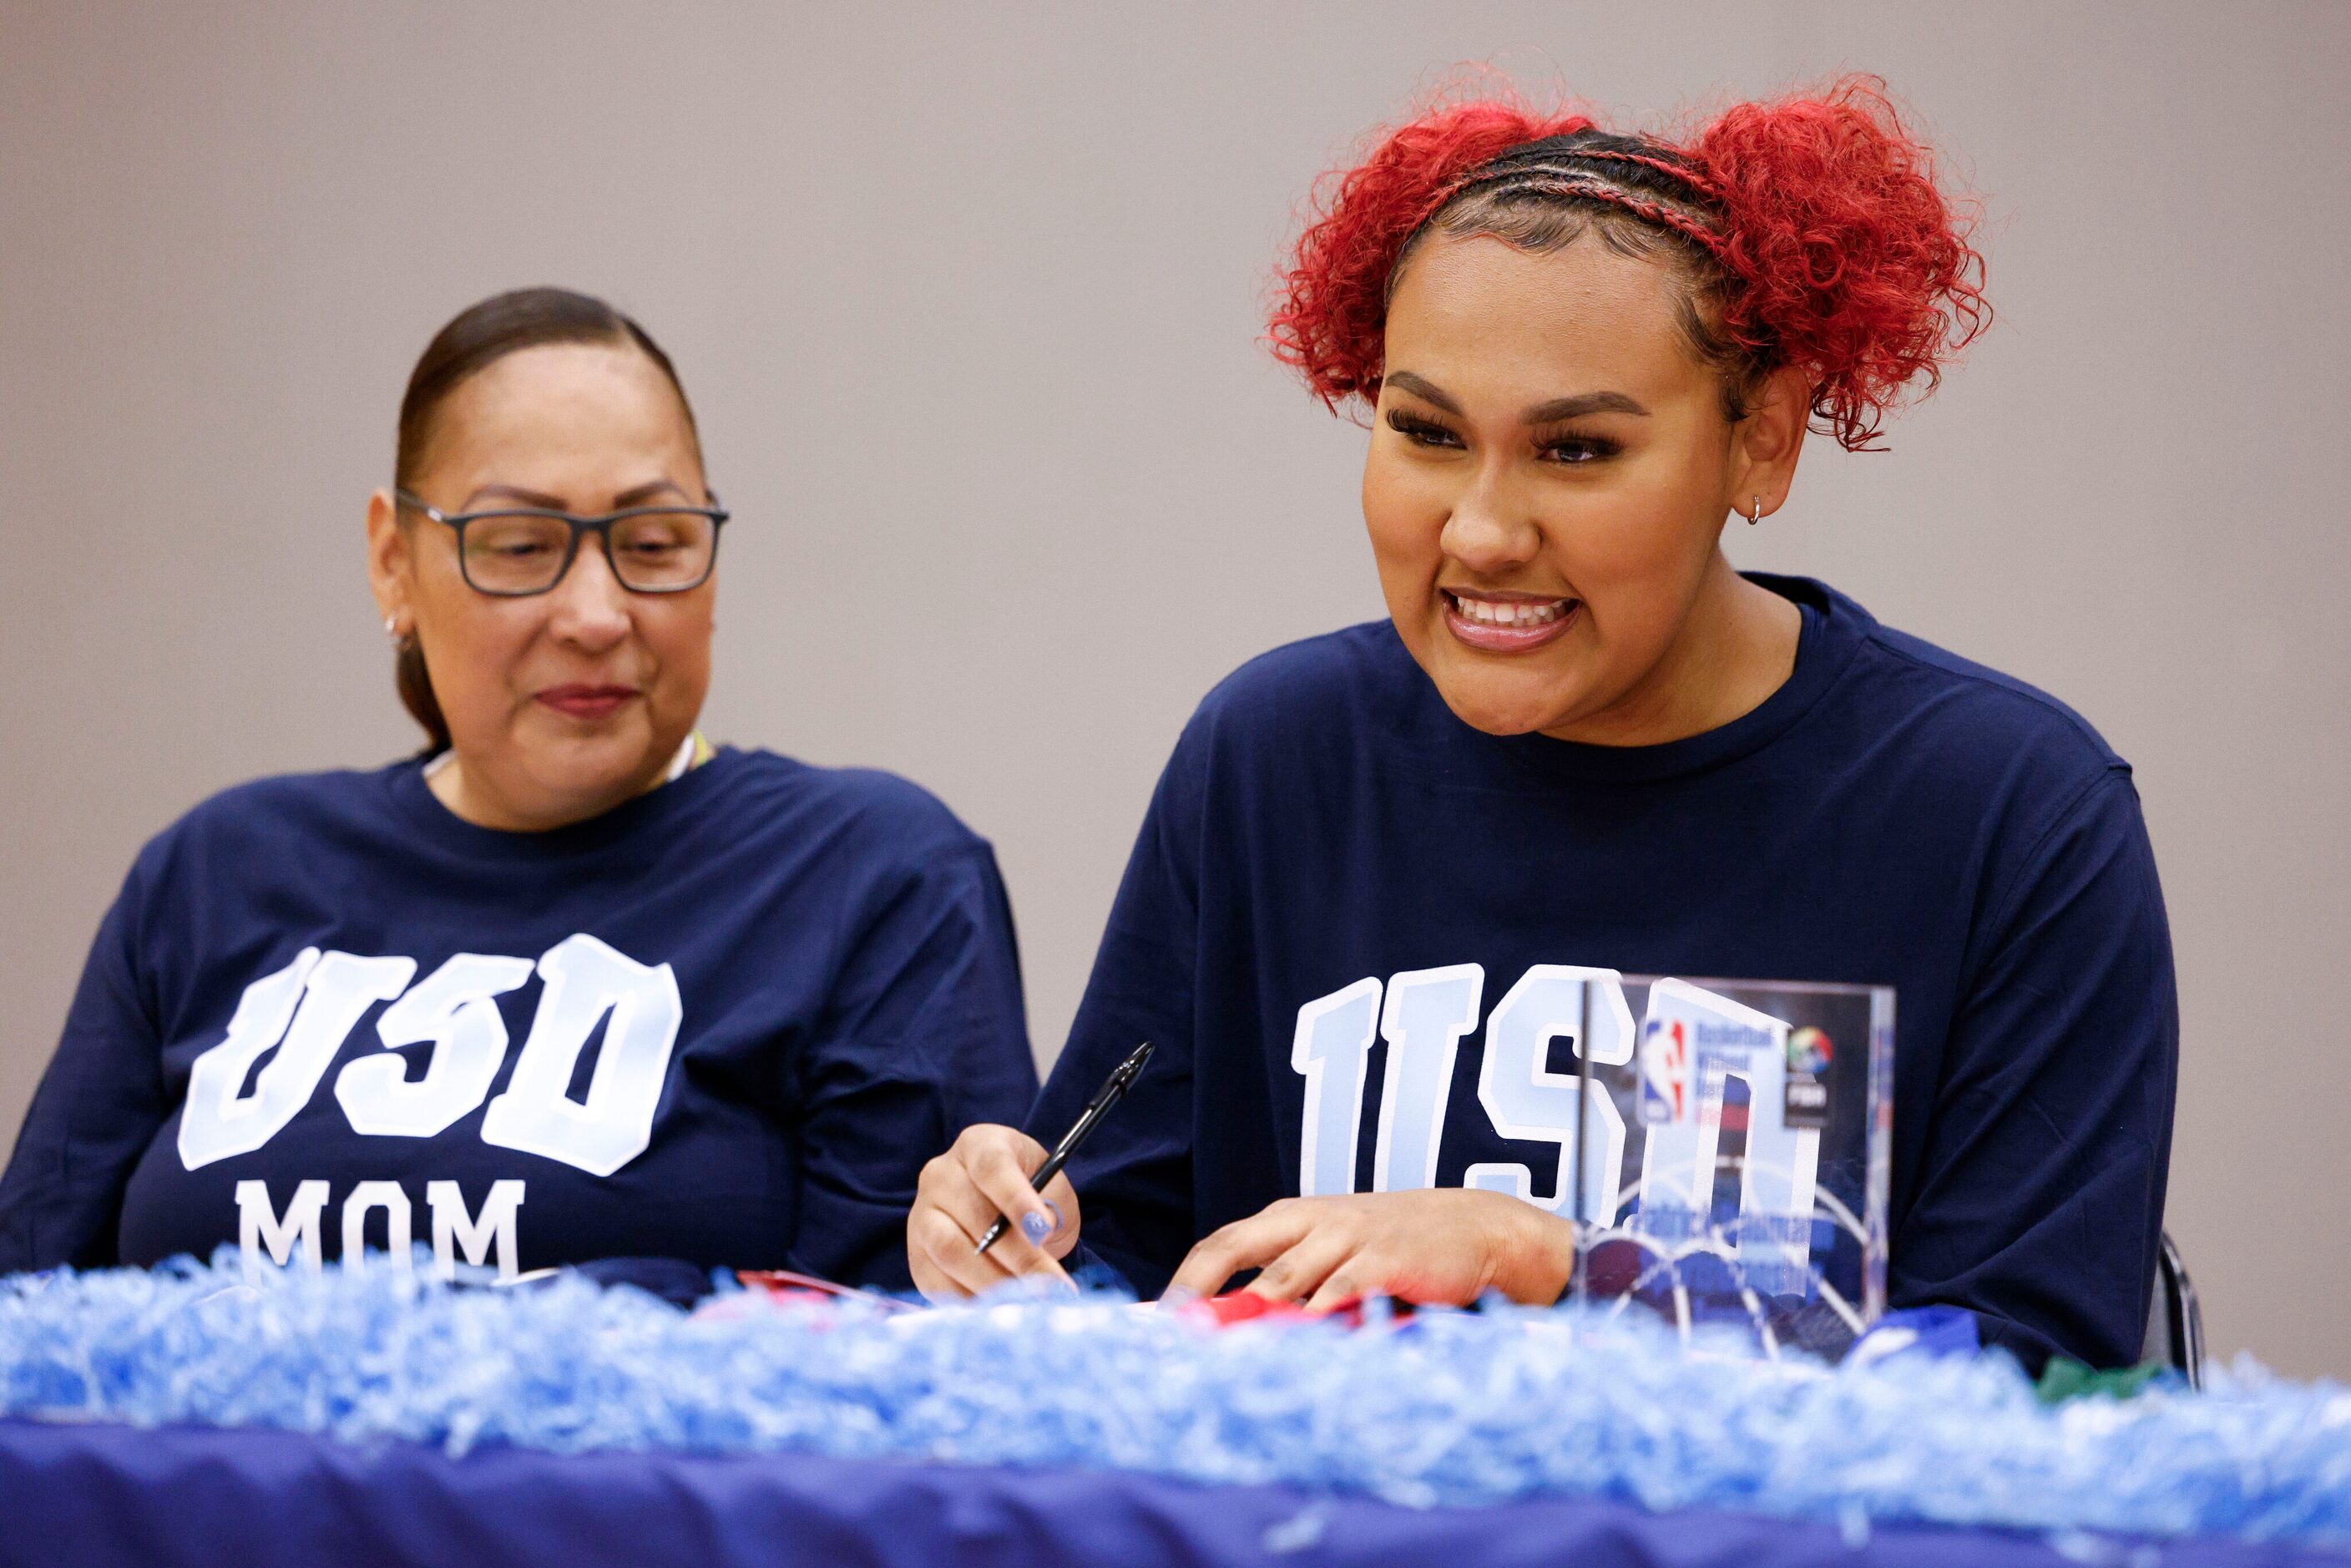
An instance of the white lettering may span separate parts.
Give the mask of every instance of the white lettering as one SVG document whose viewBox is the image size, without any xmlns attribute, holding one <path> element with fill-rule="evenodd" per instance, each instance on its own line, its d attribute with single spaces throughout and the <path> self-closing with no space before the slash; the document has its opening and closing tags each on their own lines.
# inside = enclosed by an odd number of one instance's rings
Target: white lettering
<svg viewBox="0 0 2351 1568">
<path fill-rule="evenodd" d="M 1299 1163 L 1300 1190 L 1303 1197 L 1353 1192 L 1369 1051 L 1374 1038 L 1382 993 L 1379 978 L 1367 977 L 1299 1009 L 1291 1056 L 1292 1068 L 1306 1078 Z"/>
<path fill-rule="evenodd" d="M 371 1180 L 357 1183 L 341 1206 L 341 1264 L 347 1274 L 363 1274 L 368 1267 L 364 1239 L 365 1216 L 371 1208 L 381 1207 L 387 1215 L 387 1252 L 396 1272 L 413 1273 L 412 1201 L 396 1181 Z"/>
<path fill-rule="evenodd" d="M 334 1092 L 354 1131 L 367 1135 L 431 1137 L 445 1130 L 483 1103 L 505 1056 L 509 1037 L 495 998 L 528 982 L 534 966 L 523 957 L 457 954 L 384 1011 L 375 1028 L 385 1050 L 348 1062 L 337 1076 Z M 433 1049 L 423 1078 L 407 1081 L 408 1060 L 395 1053 L 398 1047 L 430 1041 Z"/>
<path fill-rule="evenodd" d="M 455 1279 L 457 1249 L 462 1247 L 466 1263 L 480 1266 L 495 1242 L 498 1278 L 510 1281 L 518 1274 L 517 1211 L 525 1199 L 526 1183 L 517 1178 L 494 1181 L 478 1214 L 469 1218 L 458 1183 L 450 1179 L 428 1182 L 425 1196 L 432 1214 L 435 1276 L 445 1281 Z"/>
<path fill-rule="evenodd" d="M 254 1115 L 259 1108 L 256 1100 L 238 1094 L 255 1061 L 282 1038 L 302 996 L 308 975 L 320 957 L 318 948 L 304 948 L 287 967 L 247 986 L 241 996 L 223 1041 L 201 1053 L 193 1064 L 176 1145 L 185 1168 L 192 1169 L 240 1150 L 228 1146 L 235 1122 Z"/>
<path fill-rule="evenodd" d="M 1656 1208 L 1660 1223 L 1635 1218 L 1635 1225 L 1653 1233 L 1675 1233 L 1707 1222 L 1710 1214 L 1727 1079 L 1740 1076 L 1749 1084 L 1749 1119 L 1739 1207 L 1740 1220 L 1761 1220 L 1730 1248 L 1754 1288 L 1771 1293 L 1804 1291 L 1821 1133 L 1785 1127 L 1786 1023 L 1679 979 L 1659 980 L 1651 989 L 1646 1017 L 1686 1019 L 1699 1045 L 1692 1076 L 1696 1115 L 1650 1128 L 1643 1151 L 1641 1207 L 1636 1215 Z"/>
<path fill-rule="evenodd" d="M 306 948 L 290 966 L 246 988 L 224 1040 L 198 1057 L 193 1066 L 176 1144 L 187 1170 L 262 1147 L 307 1104 L 350 1029 L 371 1003 L 398 997 L 415 970 L 413 958 L 364 957 Z M 252 1092 L 241 1092 L 254 1063 L 274 1045 L 277 1054 L 255 1074 Z"/>
<path fill-rule="evenodd" d="M 649 967 L 583 933 L 568 937 L 543 956 L 537 966 L 545 986 L 534 1020 L 506 1091 L 491 1100 L 483 1122 L 482 1141 L 560 1161 L 601 1176 L 609 1176 L 643 1151 L 651 1140 L 651 1131 L 683 1014 L 682 1002 L 671 966 Z M 590 1035 L 609 1011 L 610 1017 L 584 1103 L 568 1097 L 570 1078 Z"/>
<path fill-rule="evenodd" d="M 1650 987 L 1647 1019 L 1693 1041 L 1687 1115 L 1645 1130 L 1639 1185 L 1627 1190 L 1621 1180 L 1628 1134 L 1621 1112 L 1604 1088 L 1584 1103 L 1580 1075 L 1550 1071 L 1550 1042 L 1566 1034 L 1589 1063 L 1621 1068 L 1634 1060 L 1639 1040 L 1617 970 L 1541 964 L 1527 968 L 1487 1019 L 1478 1098 L 1501 1138 L 1557 1145 L 1558 1158 L 1539 1191 L 1537 1171 L 1520 1162 L 1476 1162 L 1463 1171 L 1464 1186 L 1502 1193 L 1595 1227 L 1614 1228 L 1620 1206 L 1635 1205 L 1634 1228 L 1668 1243 L 1696 1238 L 1725 1255 L 1749 1288 L 1766 1294 L 1807 1294 L 1820 1132 L 1785 1125 L 1787 1023 L 1680 979 L 1660 978 Z M 1300 1008 L 1290 1063 L 1306 1080 L 1300 1139 L 1299 1191 L 1308 1197 L 1352 1192 L 1374 1012 L 1388 1049 L 1373 1165 L 1373 1191 L 1398 1191 L 1434 1186 L 1459 1042 L 1478 1027 L 1483 967 L 1468 964 L 1394 974 L 1384 985 L 1369 977 Z M 1742 1078 L 1749 1092 L 1737 1220 L 1716 1234 L 1714 1194 L 1728 1079 Z"/>
<path fill-rule="evenodd" d="M 249 1178 L 238 1182 L 234 1189 L 240 1215 L 240 1249 L 245 1275 L 249 1283 L 261 1278 L 261 1251 L 265 1247 L 272 1262 L 281 1268 L 288 1264 L 289 1254 L 298 1248 L 300 1267 L 314 1274 L 321 1272 L 320 1217 L 329 1197 L 329 1185 L 321 1179 L 299 1182 L 282 1218 L 273 1209 L 265 1182 Z"/>
<path fill-rule="evenodd" d="M 1465 1171 L 1464 1186 L 1509 1193 L 1551 1212 L 1604 1225 L 1613 1224 L 1618 1201 L 1625 1134 L 1622 1115 L 1603 1086 L 1594 1092 L 1587 1114 L 1578 1077 L 1547 1070 L 1548 1043 L 1560 1034 L 1573 1038 L 1577 1054 L 1593 1064 L 1619 1065 L 1632 1059 L 1635 1028 L 1617 970 L 1536 964 L 1527 970 L 1489 1015 L 1480 1071 L 1479 1096 L 1496 1131 L 1507 1139 L 1556 1144 L 1561 1153 L 1549 1196 L 1536 1196 L 1531 1168 L 1518 1163 L 1479 1163 Z M 1575 1161 L 1582 1162 L 1583 1209 L 1576 1211 Z M 1587 1119 L 1598 1126 L 1590 1148 L 1582 1147 L 1580 1134 Z"/>
<path fill-rule="evenodd" d="M 1380 1030 L 1388 1050 L 1374 1166 L 1374 1191 L 1424 1189 L 1435 1186 L 1442 1131 L 1461 1039 L 1477 1027 L 1482 999 L 1483 968 L 1475 963 L 1395 974 L 1389 981 Z"/>
</svg>

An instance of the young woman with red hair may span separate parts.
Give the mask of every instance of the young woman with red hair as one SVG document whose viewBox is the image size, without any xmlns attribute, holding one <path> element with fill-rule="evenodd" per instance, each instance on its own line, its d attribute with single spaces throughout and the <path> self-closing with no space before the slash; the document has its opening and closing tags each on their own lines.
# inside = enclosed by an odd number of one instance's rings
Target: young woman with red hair
<svg viewBox="0 0 2351 1568">
<path fill-rule="evenodd" d="M 1287 646 L 1244 666 L 1201 705 L 1155 792 L 1072 1035 L 1029 1125 L 1057 1137 L 1111 1065 L 1146 1038 L 1161 1055 L 1062 1177 L 1031 1194 L 1043 1148 L 1013 1128 L 976 1126 L 927 1168 L 908 1230 L 914 1278 L 935 1296 L 1061 1267 L 1079 1244 L 1143 1291 L 1211 1291 L 1253 1268 L 1252 1291 L 1320 1309 L 1369 1291 L 1434 1301 L 1557 1299 L 1575 1260 L 1564 1129 L 1509 1112 L 1562 1082 L 1541 1053 L 1497 1070 L 1504 989 L 1569 965 L 1641 974 L 1891 985 L 1898 996 L 1888 1220 L 1892 1306 L 1955 1305 L 2031 1364 L 2057 1351 L 2101 1365 L 2137 1359 L 2158 1242 L 2177 1064 L 2177 1010 L 2161 897 L 2128 768 L 2082 719 L 2045 695 L 1887 628 L 1823 583 L 1734 571 L 1719 545 L 1726 522 L 1758 523 L 1786 502 L 1808 429 L 1857 449 L 1988 320 L 1967 224 L 1875 81 L 1855 78 L 1813 95 L 1735 106 L 1682 142 L 1485 102 L 1445 106 L 1394 131 L 1332 183 L 1299 243 L 1272 323 L 1272 345 L 1325 402 L 1371 405 L 1363 504 L 1390 619 Z M 983 1257 L 973 1243 L 1000 1211 L 1021 1224 Z"/>
</svg>

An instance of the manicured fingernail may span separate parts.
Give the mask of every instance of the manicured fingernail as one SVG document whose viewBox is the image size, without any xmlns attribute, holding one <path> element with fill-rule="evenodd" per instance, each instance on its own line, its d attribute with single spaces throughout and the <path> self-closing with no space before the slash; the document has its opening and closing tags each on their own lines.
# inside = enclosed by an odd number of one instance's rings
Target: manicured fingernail
<svg viewBox="0 0 2351 1568">
<path fill-rule="evenodd" d="M 1051 1235 L 1056 1227 L 1057 1217 L 1041 1209 L 1024 1211 L 1019 1219 L 1020 1228 L 1030 1242 L 1040 1244 Z"/>
<path fill-rule="evenodd" d="M 1183 1307 L 1198 1299 L 1197 1292 L 1188 1288 L 1178 1285 L 1170 1285 L 1164 1292 L 1158 1302 L 1160 1308 L 1171 1310 Z"/>
</svg>

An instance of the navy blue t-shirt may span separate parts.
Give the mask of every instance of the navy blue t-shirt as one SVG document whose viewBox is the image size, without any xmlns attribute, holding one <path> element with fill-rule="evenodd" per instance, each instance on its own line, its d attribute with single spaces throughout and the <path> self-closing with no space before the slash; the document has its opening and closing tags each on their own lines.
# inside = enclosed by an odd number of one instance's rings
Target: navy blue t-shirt
<svg viewBox="0 0 2351 1568">
<path fill-rule="evenodd" d="M 1517 1162 L 1552 1191 L 1562 1147 L 1503 1138 L 1480 1101 L 1481 1021 L 1532 966 L 1587 966 L 1644 975 L 1890 986 L 1896 995 L 1887 1299 L 1895 1308 L 1944 1302 L 1977 1312 L 1986 1337 L 2035 1365 L 2054 1350 L 2104 1366 L 2137 1359 L 2160 1231 L 2175 1089 L 2178 1011 L 2158 878 L 2128 768 L 2079 716 L 2038 691 L 1879 625 L 1854 601 L 1807 580 L 1756 578 L 1800 605 L 1803 626 L 1792 677 L 1752 713 L 1718 729 L 1662 746 L 1621 748 L 1480 733 L 1454 716 L 1386 622 L 1285 646 L 1242 667 L 1201 704 L 1164 772 L 1122 884 L 1072 1034 L 1028 1125 L 1050 1144 L 1137 1040 L 1160 1049 L 1133 1092 L 1072 1162 L 1087 1250 L 1155 1293 L 1197 1238 L 1301 1190 L 1301 1136 L 1311 1116 L 1305 1043 L 1318 1017 L 1397 977 L 1477 964 L 1483 975 L 1425 1159 L 1435 1186 L 1461 1186 L 1473 1165 Z M 1370 1040 L 1360 1085 L 1358 1191 L 1392 1132 L 1421 1124 L 1432 1107 L 1384 1106 L 1384 1041 Z"/>
<path fill-rule="evenodd" d="M 703 1266 L 784 1267 L 847 1281 L 904 1287 L 904 1220 L 921 1166 L 968 1122 L 1018 1118 L 1035 1092 L 1008 905 L 990 849 L 925 791 L 899 779 L 725 747 L 701 768 L 589 821 L 536 835 L 470 826 L 441 806 L 413 760 L 380 770 L 266 779 L 215 796 L 146 847 L 99 931 L 62 1037 L 0 1185 L 0 1272 L 64 1264 L 146 1263 L 231 1242 L 300 1261 L 407 1240 L 433 1248 L 436 1263 L 481 1262 L 511 1271 L 610 1258 L 674 1258 Z"/>
</svg>

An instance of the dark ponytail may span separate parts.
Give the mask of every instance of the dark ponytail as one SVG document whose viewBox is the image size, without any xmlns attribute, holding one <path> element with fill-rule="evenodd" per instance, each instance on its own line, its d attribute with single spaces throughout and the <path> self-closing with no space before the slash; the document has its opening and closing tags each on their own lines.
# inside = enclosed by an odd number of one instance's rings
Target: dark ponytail
<svg viewBox="0 0 2351 1568">
<path fill-rule="evenodd" d="M 576 342 L 632 346 L 650 358 L 676 392 L 690 432 L 699 442 L 690 404 L 671 360 L 639 324 L 601 299 L 569 290 L 542 287 L 507 291 L 479 302 L 453 318 L 428 343 L 412 372 L 400 409 L 394 471 L 395 485 L 413 489 L 426 460 L 440 407 L 462 382 L 509 353 L 538 345 Z M 397 647 L 395 683 L 402 704 L 428 735 L 428 752 L 445 750 L 451 744 L 450 732 L 434 691 L 422 647 L 413 631 Z"/>
<path fill-rule="evenodd" d="M 402 704 L 428 735 L 425 755 L 435 755 L 449 748 L 453 739 L 431 684 L 420 641 L 413 631 L 397 644 L 395 669 L 396 689 Z"/>
</svg>

